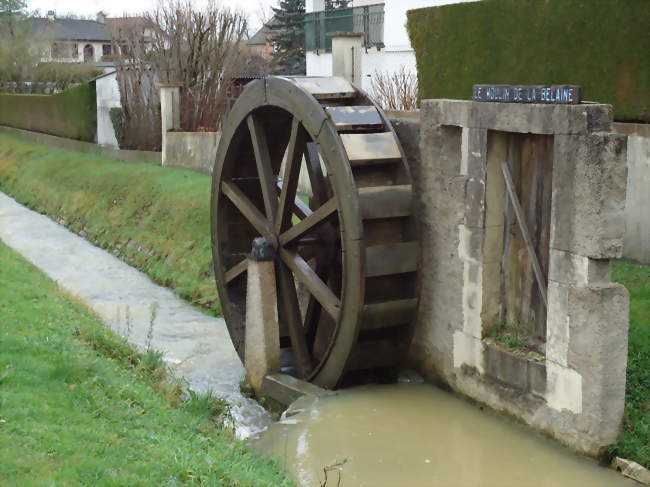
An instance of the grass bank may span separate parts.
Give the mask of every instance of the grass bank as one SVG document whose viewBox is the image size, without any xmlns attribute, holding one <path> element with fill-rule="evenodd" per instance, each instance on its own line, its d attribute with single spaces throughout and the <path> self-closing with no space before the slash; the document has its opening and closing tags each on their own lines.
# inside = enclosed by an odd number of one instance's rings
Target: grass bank
<svg viewBox="0 0 650 487">
<path fill-rule="evenodd" d="M 213 276 L 209 218 L 210 178 L 205 175 L 148 164 L 126 164 L 105 157 L 86 154 L 30 143 L 9 135 L 0 135 L 0 189 L 28 207 L 48 216 L 147 274 L 156 282 L 173 290 L 184 299 L 220 314 L 218 298 Z"/>
<path fill-rule="evenodd" d="M 650 266 L 646 266 L 624 261 L 616 263 L 613 274 L 614 279 L 627 287 L 630 293 L 630 324 L 626 396 L 626 405 L 623 429 L 618 443 L 614 448 L 614 453 L 619 456 L 631 459 L 650 469 Z"/>
<path fill-rule="evenodd" d="M 209 229 L 210 177 L 190 172 L 142 164 L 123 164 L 106 158 L 30 144 L 10 136 L 0 135 L 0 189 L 27 206 L 62 222 L 98 245 L 108 249 L 130 264 L 144 271 L 156 281 L 174 290 L 185 299 L 218 311 L 218 302 L 212 274 Z M 630 338 L 626 416 L 624 429 L 619 442 L 613 449 L 615 453 L 650 467 L 650 268 L 625 262 L 615 263 L 614 279 L 627 286 L 631 294 Z"/>
<path fill-rule="evenodd" d="M 179 388 L 166 380 L 159 355 L 138 353 L 104 327 L 97 318 L 64 296 L 48 278 L 18 255 L 0 243 L 0 423 L 0 485 L 119 485 L 140 486 L 161 485 L 288 486 L 289 482 L 274 463 L 260 459 L 218 426 L 226 408 L 220 401 L 196 395 L 181 400 Z"/>
</svg>

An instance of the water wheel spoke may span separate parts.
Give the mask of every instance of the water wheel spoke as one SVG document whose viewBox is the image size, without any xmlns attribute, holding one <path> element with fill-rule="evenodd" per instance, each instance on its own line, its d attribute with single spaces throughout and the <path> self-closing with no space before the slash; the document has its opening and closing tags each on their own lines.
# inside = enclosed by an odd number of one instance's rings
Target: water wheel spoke
<svg viewBox="0 0 650 487">
<path fill-rule="evenodd" d="M 294 118 L 292 124 L 290 139 L 287 151 L 286 160 L 283 176 L 281 193 L 275 221 L 275 231 L 279 233 L 290 225 L 293 212 L 291 201 L 295 201 L 300 173 L 301 164 L 306 142 L 306 134 L 298 119 Z"/>
<path fill-rule="evenodd" d="M 303 219 L 310 215 L 311 215 L 312 211 L 307 204 L 305 204 L 300 198 L 296 197 L 294 198 L 293 213 L 301 219 Z M 277 190 L 278 194 L 282 194 L 281 193 L 283 186 L 283 182 L 277 182 Z"/>
<path fill-rule="evenodd" d="M 296 360 L 296 365 L 300 375 L 304 378 L 308 376 L 313 369 L 312 362 L 308 350 L 305 335 L 305 331 L 302 323 L 297 294 L 293 277 L 288 267 L 281 262 L 278 262 L 277 268 L 278 292 L 278 310 L 281 320 L 287 324 L 293 352 Z"/>
<path fill-rule="evenodd" d="M 309 349 L 313 353 L 314 344 L 316 339 L 317 325 L 319 321 L 322 308 L 319 302 L 312 296 L 308 301 L 304 319 L 305 333 Z M 327 282 L 328 268 L 321 256 L 316 256 L 314 269 L 319 278 L 325 282 Z"/>
<path fill-rule="evenodd" d="M 225 273 L 225 277 L 226 283 L 230 283 L 242 274 L 247 271 L 248 265 L 248 259 L 245 258 Z"/>
<path fill-rule="evenodd" d="M 287 245 L 323 223 L 336 212 L 337 206 L 335 198 L 331 198 L 323 205 L 311 214 L 289 229 L 280 235 L 279 240 L 281 245 Z"/>
<path fill-rule="evenodd" d="M 340 314 L 340 301 L 323 281 L 302 257 L 296 253 L 291 252 L 281 247 L 280 252 L 281 260 L 289 267 L 295 276 L 309 291 L 327 313 L 337 322 Z"/>
<path fill-rule="evenodd" d="M 234 184 L 228 181 L 222 181 L 222 191 L 255 229 L 262 235 L 266 237 L 272 235 L 272 230 L 270 222 L 265 217 L 240 189 Z"/>
<path fill-rule="evenodd" d="M 265 130 L 258 117 L 254 115 L 248 115 L 247 122 L 254 151 L 257 168 L 260 181 L 266 214 L 269 220 L 273 221 L 276 213 L 277 205 L 277 196 L 274 187 L 276 182 L 272 167 L 268 144 Z"/>
<path fill-rule="evenodd" d="M 316 205 L 321 205 L 327 201 L 328 197 L 328 192 L 327 187 L 321 166 L 321 163 L 317 145 L 314 141 L 307 144 L 305 152 L 306 167 L 311 184 L 313 199 Z"/>
</svg>

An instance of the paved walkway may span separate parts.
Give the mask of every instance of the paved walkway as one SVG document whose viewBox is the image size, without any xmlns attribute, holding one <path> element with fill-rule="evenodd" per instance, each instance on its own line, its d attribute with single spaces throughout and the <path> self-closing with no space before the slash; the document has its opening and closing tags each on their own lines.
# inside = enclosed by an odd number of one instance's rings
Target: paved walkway
<svg viewBox="0 0 650 487">
<path fill-rule="evenodd" d="M 164 357 L 174 373 L 185 378 L 190 389 L 199 392 L 211 391 L 231 402 L 236 433 L 239 438 L 246 438 L 256 434 L 271 423 L 270 415 L 255 402 L 242 396 L 239 391 L 239 383 L 245 372 L 232 344 L 224 320 L 207 316 L 178 297 L 171 291 L 155 284 L 145 275 L 47 218 L 22 206 L 0 191 L 0 239 L 42 270 L 63 289 L 83 302 L 98 315 L 104 323 L 137 347 L 145 349 L 149 346 L 164 353 Z"/>
</svg>

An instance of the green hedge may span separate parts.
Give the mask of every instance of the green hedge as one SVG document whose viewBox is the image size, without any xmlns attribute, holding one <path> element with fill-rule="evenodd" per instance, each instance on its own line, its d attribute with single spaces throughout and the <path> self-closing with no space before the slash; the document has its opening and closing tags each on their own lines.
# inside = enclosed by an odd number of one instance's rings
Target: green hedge
<svg viewBox="0 0 650 487">
<path fill-rule="evenodd" d="M 583 99 L 612 104 L 616 120 L 650 122 L 650 0 L 485 0 L 478 2 L 408 11 L 408 31 L 416 54 L 421 98 L 446 98 L 471 99 L 472 84 L 574 84 L 583 86 Z"/>
<path fill-rule="evenodd" d="M 87 83 L 69 89 L 56 95 L 50 95 L 0 94 L 0 125 L 5 125 L 17 128 L 85 141 L 94 142 L 96 131 L 96 92 L 94 83 Z"/>
</svg>

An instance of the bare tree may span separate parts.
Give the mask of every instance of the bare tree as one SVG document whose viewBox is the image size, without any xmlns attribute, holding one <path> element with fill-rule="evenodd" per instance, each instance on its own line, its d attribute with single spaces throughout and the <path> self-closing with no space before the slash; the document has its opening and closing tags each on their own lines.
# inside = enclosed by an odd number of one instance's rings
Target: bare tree
<svg viewBox="0 0 650 487">
<path fill-rule="evenodd" d="M 124 114 L 124 124 L 125 144 L 130 148 L 146 148 L 157 151 L 160 147 L 160 106 L 158 83 L 179 83 L 181 87 L 181 126 L 185 131 L 216 130 L 224 114 L 229 88 L 241 58 L 240 45 L 247 30 L 247 19 L 242 13 L 222 7 L 211 0 L 200 9 L 194 8 L 191 0 L 162 0 L 155 11 L 133 18 L 118 19 L 109 24 L 113 41 L 113 51 L 118 70 L 118 80 Z"/>
<path fill-rule="evenodd" d="M 242 60 L 240 45 L 247 31 L 247 18 L 240 12 L 223 7 L 211 0 L 201 9 L 194 9 L 191 0 L 169 0 L 159 5 L 155 12 L 147 17 L 153 27 L 151 51 L 148 57 L 152 66 L 159 75 L 161 82 L 182 83 L 181 106 L 181 125 L 184 130 L 195 131 L 200 128 L 216 130 L 224 113 L 229 89 L 236 71 Z"/>
<path fill-rule="evenodd" d="M 272 20 L 274 14 L 271 6 L 265 6 L 263 2 L 259 1 L 256 13 L 256 18 L 259 23 L 263 27 Z"/>
<path fill-rule="evenodd" d="M 123 114 L 119 118 L 123 124 L 117 131 L 124 135 L 121 141 L 122 148 L 145 150 L 161 150 L 161 127 L 158 77 L 148 58 L 150 50 L 150 24 L 144 15 L 140 17 L 125 17 L 111 20 L 108 24 L 112 39 L 112 50 L 117 72 L 117 77 Z"/>
<path fill-rule="evenodd" d="M 43 40 L 33 34 L 28 14 L 26 10 L 27 6 L 25 0 L 0 0 L 0 82 L 20 82 L 29 81 L 44 52 L 45 44 Z"/>
<path fill-rule="evenodd" d="M 384 71 L 375 71 L 371 80 L 371 92 L 377 102 L 383 109 L 398 110 L 413 110 L 417 109 L 418 99 L 418 79 L 415 73 L 409 71 L 402 65 L 399 70 L 394 72 Z"/>
</svg>

